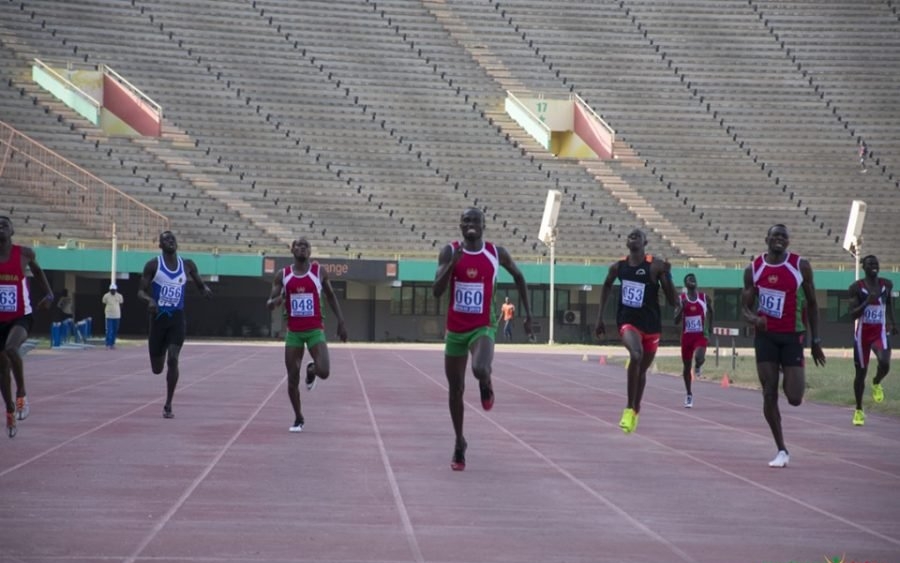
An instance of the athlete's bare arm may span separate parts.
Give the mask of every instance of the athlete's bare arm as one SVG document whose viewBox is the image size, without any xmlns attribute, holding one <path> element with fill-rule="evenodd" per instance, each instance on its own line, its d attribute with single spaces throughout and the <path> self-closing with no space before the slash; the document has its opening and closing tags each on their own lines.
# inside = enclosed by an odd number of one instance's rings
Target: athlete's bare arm
<svg viewBox="0 0 900 563">
<path fill-rule="evenodd" d="M 767 328 L 766 318 L 758 315 L 754 310 L 758 291 L 753 282 L 753 276 L 751 267 L 749 265 L 744 272 L 744 285 L 741 298 L 743 316 L 746 322 L 751 325 L 758 331 L 764 332 Z"/>
<path fill-rule="evenodd" d="M 811 352 L 816 365 L 825 365 L 826 361 L 819 336 L 819 313 L 813 278 L 813 270 L 809 262 L 802 258 L 798 266 L 803 277 L 801 286 L 806 296 L 806 300 L 808 324 L 811 340 Z"/>
<path fill-rule="evenodd" d="M 610 265 L 607 276 L 602 285 L 600 299 L 600 306 L 597 319 L 595 326 L 595 334 L 599 339 L 604 335 L 606 331 L 603 319 L 605 308 L 612 290 L 613 285 L 618 276 L 618 261 Z"/>
<path fill-rule="evenodd" d="M 185 270 L 188 275 L 205 298 L 212 298 L 212 289 L 202 280 L 197 267 L 193 260 L 185 259 L 183 262 Z"/>
<path fill-rule="evenodd" d="M 275 273 L 270 292 L 266 305 L 269 310 L 273 310 L 284 302 L 284 295 L 283 275 L 280 271 Z"/>
<path fill-rule="evenodd" d="M 145 265 L 139 285 L 137 295 L 139 299 L 143 300 L 147 303 L 149 312 L 154 314 L 159 310 L 156 302 L 152 295 L 151 284 L 157 272 L 157 259 L 154 258 L 148 261 Z"/>
<path fill-rule="evenodd" d="M 23 271 L 25 271 L 25 265 L 29 269 L 40 287 L 44 292 L 44 296 L 38 304 L 39 309 L 48 309 L 54 300 L 54 296 L 52 290 L 44 272 L 37 262 L 34 250 L 30 247 L 23 247 L 21 249 L 21 253 L 23 264 Z"/>
<path fill-rule="evenodd" d="M 433 295 L 438 298 L 444 293 L 449 285 L 453 270 L 463 253 L 462 243 L 455 250 L 449 243 L 441 251 L 439 255 L 438 267 L 433 285 Z"/>
<path fill-rule="evenodd" d="M 344 319 L 340 305 L 334 292 L 327 273 L 324 269 L 320 269 L 320 279 L 322 283 L 323 292 L 327 301 L 337 320 L 337 334 L 342 342 L 347 342 L 347 332 Z"/>
</svg>

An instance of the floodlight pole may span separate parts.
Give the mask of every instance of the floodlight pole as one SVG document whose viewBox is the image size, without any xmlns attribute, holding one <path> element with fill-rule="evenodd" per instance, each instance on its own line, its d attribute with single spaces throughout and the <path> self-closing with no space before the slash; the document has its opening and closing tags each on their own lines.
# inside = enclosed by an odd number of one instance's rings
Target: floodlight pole
<svg viewBox="0 0 900 563">
<path fill-rule="evenodd" d="M 861 237 L 859 237 L 855 239 L 849 251 L 854 260 L 854 279 L 852 283 L 856 283 L 859 278 L 860 273 Z M 858 329 L 859 318 L 854 320 L 854 330 Z"/>
<path fill-rule="evenodd" d="M 111 263 L 110 284 L 116 284 L 117 260 L 117 243 L 116 224 L 114 221 L 112 224 L 111 249 Z"/>
<path fill-rule="evenodd" d="M 549 310 L 549 339 L 548 344 L 553 346 L 554 342 L 555 305 L 555 249 L 556 235 L 557 231 L 555 227 L 551 231 L 549 238 L 550 256 L 550 287 Z"/>
</svg>

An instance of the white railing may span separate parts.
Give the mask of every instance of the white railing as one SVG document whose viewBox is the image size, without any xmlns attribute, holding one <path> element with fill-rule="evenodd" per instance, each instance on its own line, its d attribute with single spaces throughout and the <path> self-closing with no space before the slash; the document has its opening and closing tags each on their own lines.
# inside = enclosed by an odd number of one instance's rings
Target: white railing
<svg viewBox="0 0 900 563">
<path fill-rule="evenodd" d="M 139 89 L 107 65 L 101 65 L 103 73 L 110 76 L 125 87 L 137 97 L 139 98 L 140 102 L 150 107 L 150 108 L 158 117 L 161 122 L 163 115 L 162 107 Z"/>
<path fill-rule="evenodd" d="M 160 232 L 169 229 L 169 219 L 163 215 L 5 123 L 0 120 L 0 150 L 3 154 L 3 161 L 0 165 L 0 181 L 17 185 L 35 195 L 43 202 L 50 206 L 61 210 L 84 226 L 95 230 L 103 237 L 111 237 L 114 222 L 119 224 L 122 241 L 137 247 L 153 248 Z"/>
</svg>

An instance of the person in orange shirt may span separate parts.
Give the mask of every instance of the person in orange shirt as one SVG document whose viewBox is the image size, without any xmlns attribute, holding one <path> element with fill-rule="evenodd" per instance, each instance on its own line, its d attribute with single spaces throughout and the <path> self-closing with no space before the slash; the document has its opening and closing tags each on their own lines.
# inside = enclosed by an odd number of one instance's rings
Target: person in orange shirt
<svg viewBox="0 0 900 563">
<path fill-rule="evenodd" d="M 504 322 L 503 333 L 506 340 L 511 342 L 512 336 L 512 323 L 515 313 L 515 306 L 510 302 L 509 297 L 505 297 L 504 303 L 501 307 L 501 317 Z"/>
</svg>

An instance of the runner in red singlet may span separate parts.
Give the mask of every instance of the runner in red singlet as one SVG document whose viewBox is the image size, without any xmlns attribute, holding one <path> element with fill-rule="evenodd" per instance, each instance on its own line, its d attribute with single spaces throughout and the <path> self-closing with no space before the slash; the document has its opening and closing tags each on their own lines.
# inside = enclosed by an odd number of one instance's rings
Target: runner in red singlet
<svg viewBox="0 0 900 563">
<path fill-rule="evenodd" d="M 306 347 L 313 361 L 306 366 L 306 386 L 309 391 L 314 389 L 318 379 L 326 380 L 330 374 L 330 362 L 324 324 L 325 317 L 321 298 L 323 293 L 336 318 L 338 335 L 342 342 L 347 342 L 347 333 L 342 312 L 325 269 L 318 262 L 310 260 L 311 246 L 307 239 L 301 237 L 293 241 L 291 247 L 294 262 L 275 274 L 267 306 L 271 310 L 284 303 L 287 324 L 284 359 L 287 372 L 288 394 L 294 413 L 294 422 L 289 428 L 289 432 L 302 432 L 305 421 L 302 413 L 299 391 L 300 369 Z"/>
<path fill-rule="evenodd" d="M 16 433 L 16 420 L 25 420 L 30 409 L 26 396 L 23 361 L 19 349 L 27 339 L 32 323 L 32 308 L 26 271 L 29 269 L 45 295 L 37 306 L 47 309 L 55 299 L 45 274 L 37 262 L 34 249 L 13 244 L 12 239 L 15 230 L 9 217 L 0 216 L 0 389 L 6 409 L 6 426 L 8 435 L 11 439 Z M 14 403 L 11 389 L 10 370 L 16 382 L 16 397 Z"/>
<path fill-rule="evenodd" d="M 877 277 L 880 270 L 877 257 L 870 255 L 861 259 L 861 264 L 865 273 L 865 277 L 853 283 L 848 289 L 853 305 L 849 311 L 852 318 L 857 320 L 854 336 L 854 358 L 855 368 L 854 391 L 856 403 L 856 409 L 852 420 L 854 425 L 861 426 L 866 422 L 862 406 L 862 402 L 870 355 L 874 351 L 878 364 L 872 387 L 872 396 L 875 403 L 884 401 L 884 391 L 881 382 L 889 374 L 891 353 L 889 336 L 899 334 L 893 314 L 892 294 L 893 284 L 889 279 Z"/>
<path fill-rule="evenodd" d="M 764 413 L 778 448 L 777 456 L 768 463 L 770 467 L 786 467 L 789 462 L 789 454 L 784 442 L 778 401 L 779 369 L 784 373 L 783 389 L 789 403 L 794 406 L 800 405 L 805 391 L 804 346 L 807 339 L 806 330 L 808 325 L 812 355 L 816 365 L 825 365 L 825 358 L 818 333 L 819 327 L 818 308 L 813 279 L 813 271 L 808 261 L 787 251 L 790 240 L 789 233 L 785 225 L 777 224 L 769 229 L 766 238 L 768 252 L 755 258 L 745 270 L 742 297 L 742 310 L 745 320 L 755 328 L 755 348 L 758 376 L 761 384 L 764 401 Z"/>
<path fill-rule="evenodd" d="M 712 330 L 714 312 L 712 304 L 705 293 L 697 291 L 697 281 L 694 273 L 690 273 L 685 276 L 684 281 L 686 292 L 681 294 L 675 311 L 674 322 L 681 325 L 681 354 L 683 362 L 683 376 L 686 392 L 684 403 L 684 408 L 693 408 L 693 402 L 691 368 L 692 361 L 694 364 L 694 374 L 696 378 L 700 379 L 702 367 L 705 362 L 705 355 L 708 342 L 708 333 Z"/>
<path fill-rule="evenodd" d="M 463 434 L 465 374 L 469 353 L 472 357 L 472 371 L 479 384 L 482 407 L 487 411 L 493 407 L 494 395 L 491 378 L 496 326 L 494 292 L 501 265 L 514 279 L 525 314 L 524 327 L 527 334 L 533 337 L 531 312 L 527 285 L 524 277 L 506 249 L 483 240 L 485 221 L 483 212 L 477 208 L 468 208 L 461 214 L 460 225 L 463 239 L 446 245 L 439 254 L 439 262 L 433 286 L 433 295 L 439 299 L 449 287 L 450 295 L 446 326 L 445 349 L 445 372 L 448 383 L 450 413 L 456 439 L 450 468 L 456 471 L 464 470 L 467 444 Z"/>
</svg>

